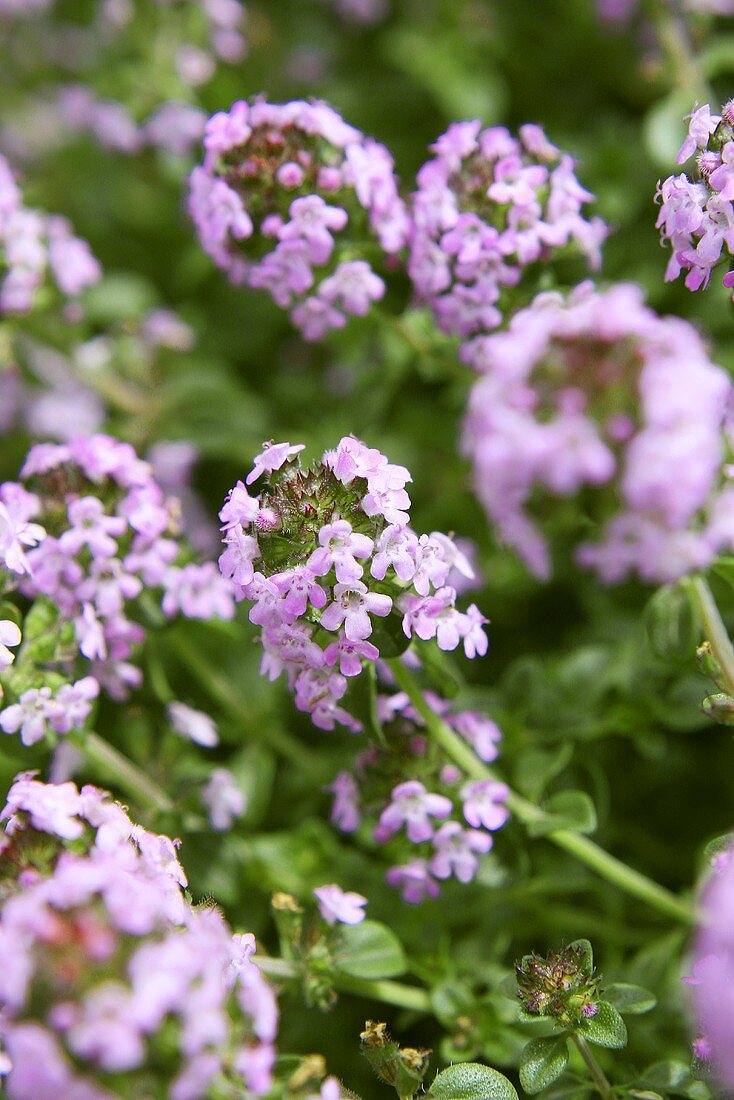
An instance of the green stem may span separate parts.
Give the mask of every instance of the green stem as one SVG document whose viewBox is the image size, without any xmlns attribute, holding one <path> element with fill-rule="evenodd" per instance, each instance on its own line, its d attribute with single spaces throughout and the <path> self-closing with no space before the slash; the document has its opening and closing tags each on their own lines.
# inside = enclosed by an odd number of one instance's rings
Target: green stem
<svg viewBox="0 0 734 1100">
<path fill-rule="evenodd" d="M 700 612 L 704 633 L 711 647 L 712 653 L 721 668 L 723 685 L 728 694 L 734 695 L 734 649 L 707 581 L 703 576 L 696 576 L 691 581 L 691 587 Z"/>
<path fill-rule="evenodd" d="M 140 802 L 146 803 L 157 812 L 171 811 L 173 803 L 165 792 L 140 769 L 118 750 L 94 732 L 90 731 L 72 738 L 74 744 L 84 755 L 89 763 L 113 780 L 123 790 Z"/>
<path fill-rule="evenodd" d="M 431 1005 L 429 995 L 425 990 L 387 979 L 375 980 L 362 979 L 345 975 L 334 975 L 334 984 L 338 990 L 418 1012 L 431 1012 Z M 276 980 L 289 981 L 298 980 L 301 976 L 301 971 L 298 965 L 282 959 L 257 955 L 254 960 L 266 976 Z"/>
<path fill-rule="evenodd" d="M 695 102 L 711 100 L 712 92 L 709 84 L 701 70 L 694 46 L 691 41 L 688 27 L 684 14 L 673 10 L 669 0 L 656 0 L 652 5 L 651 14 L 660 48 L 667 57 L 673 82 L 691 97 L 691 108 Z"/>
<path fill-rule="evenodd" d="M 167 643 L 210 696 L 226 713 L 241 722 L 248 709 L 246 701 L 236 696 L 232 683 L 228 678 L 204 659 L 200 651 L 193 651 L 185 640 L 171 635 Z M 295 764 L 303 773 L 313 778 L 320 779 L 320 771 L 314 767 L 314 757 L 298 741 L 276 726 L 267 730 L 267 741 L 281 756 Z"/>
<path fill-rule="evenodd" d="M 612 1087 L 589 1047 L 585 1039 L 580 1035 L 575 1033 L 571 1037 L 580 1052 L 589 1071 L 595 1087 L 604 1100 L 612 1100 L 614 1094 Z"/>
<path fill-rule="evenodd" d="M 694 908 L 688 903 L 615 857 L 581 834 L 569 830 L 561 829 L 545 834 L 545 838 L 573 855 L 600 875 L 626 892 L 644 901 L 666 915 L 689 925 L 694 919 Z M 497 779 L 494 773 L 476 755 L 468 744 L 431 709 L 412 673 L 398 658 L 388 662 L 398 685 L 409 697 L 414 707 L 421 716 L 429 732 L 466 774 L 475 779 Z M 507 799 L 508 810 L 525 825 L 544 818 L 542 809 L 511 790 Z"/>
</svg>

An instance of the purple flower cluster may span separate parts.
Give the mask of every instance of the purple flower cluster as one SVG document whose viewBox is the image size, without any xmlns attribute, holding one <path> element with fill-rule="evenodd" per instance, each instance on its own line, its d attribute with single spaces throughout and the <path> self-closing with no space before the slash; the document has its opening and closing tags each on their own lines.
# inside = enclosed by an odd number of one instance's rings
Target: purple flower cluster
<svg viewBox="0 0 734 1100">
<path fill-rule="evenodd" d="M 701 922 L 694 945 L 692 973 L 683 979 L 692 989 L 698 1027 L 693 1046 L 695 1056 L 704 1061 L 710 1061 L 725 1093 L 730 1094 L 734 1088 L 734 860 L 729 848 L 714 857 L 710 876 L 704 888 L 701 900 Z"/>
<path fill-rule="evenodd" d="M 25 313 L 33 307 L 48 270 L 63 295 L 72 297 L 98 281 L 101 275 L 100 265 L 92 254 L 86 241 L 74 235 L 67 220 L 59 215 L 51 215 L 26 207 L 8 161 L 0 155 L 0 313 Z"/>
<path fill-rule="evenodd" d="M 600 264 L 600 247 L 608 230 L 600 218 L 585 219 L 581 208 L 594 197 L 577 182 L 574 159 L 553 146 L 538 125 L 524 125 L 515 139 L 504 127 L 481 128 L 480 121 L 455 122 L 431 147 L 435 156 L 420 169 L 412 202 L 413 228 L 410 247 L 409 271 L 419 296 L 430 304 L 441 330 L 464 337 L 494 329 L 503 321 L 502 290 L 516 286 L 528 265 L 552 258 L 560 249 L 576 248 L 596 267 Z"/>
<path fill-rule="evenodd" d="M 534 573 L 545 578 L 550 572 L 549 546 L 530 512 L 539 491 L 566 498 L 586 486 L 614 486 L 598 515 L 603 525 L 600 542 L 580 546 L 579 561 L 597 571 L 604 582 L 615 583 L 634 571 L 650 582 L 670 581 L 709 562 L 734 536 L 731 491 L 718 491 L 723 451 L 722 426 L 732 388 L 724 371 L 712 364 L 700 336 L 690 325 L 676 318 L 661 318 L 644 305 L 639 288 L 625 283 L 600 292 L 587 282 L 566 298 L 552 292 L 538 296 L 530 307 L 516 314 L 506 331 L 474 339 L 463 347 L 462 357 L 482 374 L 472 389 L 463 432 L 463 448 L 473 463 L 475 490 L 502 539 L 517 550 Z"/>
<path fill-rule="evenodd" d="M 470 566 L 451 539 L 439 533 L 417 536 L 408 525 L 410 500 L 404 486 L 412 479 L 406 468 L 389 463 L 386 457 L 353 437 L 345 437 L 311 469 L 302 469 L 296 456 L 304 445 L 269 444 L 257 458 L 245 484 L 237 482 L 220 513 L 226 549 L 218 561 L 224 577 L 231 579 L 241 597 L 253 602 L 249 619 L 262 628 L 263 672 L 274 680 L 285 670 L 298 708 L 310 714 L 315 725 L 326 730 L 339 723 L 355 731 L 362 727 L 343 702 L 349 681 L 380 656 L 380 635 L 375 633 L 375 620 L 387 620 L 408 639 L 436 640 L 439 647 L 450 651 L 462 644 L 468 657 L 486 653 L 485 618 L 473 604 L 463 613 L 455 607 L 456 591 L 446 582 L 453 567 L 471 574 Z M 259 497 L 251 497 L 246 487 L 266 475 Z"/>
<path fill-rule="evenodd" d="M 376 236 L 381 250 L 391 256 L 406 244 L 409 217 L 398 194 L 392 159 L 386 148 L 344 122 L 336 112 L 324 103 L 295 101 L 280 106 L 257 100 L 236 102 L 228 112 L 217 113 L 208 121 L 204 142 L 206 153 L 202 166 L 195 168 L 190 178 L 189 209 L 204 249 L 234 282 L 268 291 L 277 305 L 291 310 L 291 319 L 307 340 L 313 340 L 346 324 L 348 315 L 362 316 L 383 296 L 386 286 L 367 261 L 353 256 Z"/>
<path fill-rule="evenodd" d="M 104 148 L 127 154 L 135 154 L 147 147 L 159 148 L 173 155 L 182 156 L 188 154 L 203 137 L 207 115 L 202 109 L 184 102 L 170 101 L 161 105 L 144 121 L 138 124 L 123 104 L 112 100 L 99 98 L 88 86 L 71 84 L 62 86 L 56 98 L 55 109 L 58 114 L 60 124 L 75 134 L 88 133 Z"/>
<path fill-rule="evenodd" d="M 697 178 L 692 179 L 684 173 L 668 177 L 658 188 L 655 199 L 661 204 L 657 221 L 662 243 L 670 246 L 672 253 L 665 272 L 666 281 L 674 280 L 685 270 L 685 285 L 692 292 L 708 286 L 712 271 L 724 255 L 734 256 L 734 99 L 723 105 L 721 115 L 712 115 L 708 103 L 694 111 L 690 117 L 688 134 L 679 152 L 678 163 L 682 164 L 696 155 Z M 734 288 L 734 269 L 723 276 L 723 285 Z"/>
<path fill-rule="evenodd" d="M 245 36 L 246 10 L 241 0 L 183 0 L 178 20 L 166 25 L 169 30 L 179 25 L 186 31 L 184 39 L 166 45 L 173 52 L 175 72 L 186 85 L 194 86 L 205 83 L 214 75 L 217 60 L 235 64 L 247 54 L 247 44 Z M 65 69 L 75 68 L 74 61 L 89 58 L 119 40 L 135 42 L 135 32 L 126 39 L 126 34 L 135 18 L 136 10 L 131 4 L 98 4 L 93 18 L 82 27 L 78 22 L 67 23 L 62 12 L 59 21 L 49 26 L 38 19 L 34 29 L 39 45 L 46 45 L 46 36 L 57 36 L 57 51 L 52 51 L 52 38 L 48 50 L 53 56 L 58 54 L 58 40 L 71 37 L 76 47 L 71 58 L 65 57 Z M 0 0 L 0 17 L 15 18 L 35 17 L 56 7 L 56 0 Z"/>
<path fill-rule="evenodd" d="M 381 844 L 389 844 L 391 855 L 408 860 L 391 867 L 386 876 L 389 884 L 401 888 L 403 900 L 412 904 L 440 895 L 439 882 L 453 877 L 463 884 L 472 881 L 479 867 L 479 856 L 493 848 L 492 833 L 506 824 L 509 814 L 505 804 L 509 788 L 492 779 L 465 782 L 460 770 L 428 749 L 422 720 L 404 693 L 378 696 L 378 716 L 384 732 L 384 743 L 374 743 L 357 757 L 354 772 L 341 772 L 329 787 L 334 795 L 331 819 L 343 832 L 352 833 L 365 821 L 370 823 L 373 838 Z M 447 703 L 428 692 L 425 701 L 488 762 L 496 758 L 500 731 L 491 720 L 475 712 L 452 713 Z M 404 780 L 406 772 L 415 778 Z"/>
<path fill-rule="evenodd" d="M 54 602 L 64 622 L 71 623 L 79 652 L 91 663 L 93 676 L 113 697 L 120 698 L 140 683 L 141 671 L 130 661 L 135 647 L 145 639 L 145 629 L 130 615 L 130 604 L 146 588 L 162 588 L 162 609 L 168 618 L 180 613 L 189 618 L 231 618 L 234 612 L 233 588 L 219 573 L 214 563 L 180 562 L 186 553 L 178 536 L 176 501 L 166 496 L 153 478 L 148 464 L 140 460 L 131 446 L 104 435 L 74 438 L 67 444 L 38 444 L 31 449 L 21 472 L 21 481 L 0 484 L 0 566 L 15 574 L 22 592 L 30 598 L 44 597 Z M 24 725 L 24 738 L 29 744 L 40 736 L 37 724 L 30 733 Z M 29 714 L 39 701 L 28 699 Z M 68 691 L 82 692 L 78 683 Z"/>
<path fill-rule="evenodd" d="M 11 1063 L 6 1089 L 13 1100 L 30 1100 L 55 1095 L 97 1100 L 139 1096 L 148 1089 L 149 1063 L 160 1065 L 164 1050 L 171 1100 L 196 1100 L 210 1095 L 217 1082 L 261 1096 L 269 1089 L 278 1016 L 274 995 L 253 960 L 255 941 L 251 934 L 233 935 L 216 908 L 193 908 L 184 897 L 185 878 L 170 840 L 133 826 L 124 810 L 96 788 L 44 785 L 26 775 L 18 777 L 0 819 L 6 820 L 5 865 L 17 871 L 15 880 L 4 884 L 7 897 L 0 920 L 0 1034 Z M 17 856 L 27 849 L 18 840 L 29 828 L 61 839 L 58 855 L 49 870 L 17 869 Z M 79 841 L 86 838 L 87 852 L 78 854 Z M 75 852 L 66 849 L 63 842 L 75 842 Z"/>
<path fill-rule="evenodd" d="M 87 676 L 76 682 L 63 684 L 54 693 L 49 686 L 27 689 L 20 694 L 18 702 L 0 710 L 0 728 L 7 734 L 19 733 L 23 745 L 30 746 L 44 739 L 49 729 L 60 735 L 67 734 L 73 729 L 82 729 L 92 710 L 93 703 L 99 693 L 99 682 L 92 676 Z"/>
</svg>

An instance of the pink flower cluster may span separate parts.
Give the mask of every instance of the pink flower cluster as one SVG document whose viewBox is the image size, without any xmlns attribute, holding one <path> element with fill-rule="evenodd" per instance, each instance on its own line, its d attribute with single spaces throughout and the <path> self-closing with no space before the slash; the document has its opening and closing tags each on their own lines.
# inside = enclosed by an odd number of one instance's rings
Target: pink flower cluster
<svg viewBox="0 0 734 1100">
<path fill-rule="evenodd" d="M 666 281 L 674 280 L 685 270 L 685 285 L 692 292 L 708 286 L 712 271 L 724 255 L 734 256 L 734 99 L 723 105 L 721 115 L 712 115 L 708 103 L 694 111 L 690 117 L 688 134 L 679 152 L 678 163 L 683 164 L 692 156 L 696 155 L 697 177 L 692 179 L 684 173 L 669 176 L 658 188 L 656 199 L 661 205 L 656 225 L 660 229 L 661 243 L 670 246 L 672 253 L 665 272 Z M 734 269 L 723 276 L 723 285 L 734 288 Z"/>
<path fill-rule="evenodd" d="M 439 882 L 453 877 L 463 884 L 472 881 L 479 867 L 479 856 L 493 848 L 493 832 L 505 825 L 509 815 L 505 802 L 509 788 L 493 779 L 466 782 L 458 768 L 428 751 L 423 721 L 404 693 L 378 696 L 378 716 L 384 732 L 384 743 L 374 743 L 357 757 L 354 772 L 341 772 L 329 787 L 334 795 L 331 819 L 343 832 L 352 833 L 366 820 L 371 823 L 372 837 L 382 844 L 390 844 L 390 853 L 408 860 L 390 868 L 386 876 L 389 884 L 401 888 L 403 900 L 412 904 L 440 895 Z M 473 747 L 478 756 L 487 762 L 496 758 L 500 731 L 491 720 L 475 712 L 452 713 L 447 703 L 431 693 L 425 693 L 426 702 Z M 394 785 L 395 778 L 407 771 L 414 777 Z"/>
<path fill-rule="evenodd" d="M 365 259 L 354 258 L 354 249 L 370 244 L 370 238 L 376 236 L 381 250 L 391 256 L 406 244 L 409 217 L 398 194 L 392 159 L 386 148 L 345 123 L 335 111 L 324 103 L 295 101 L 280 106 L 257 100 L 236 102 L 229 111 L 215 114 L 208 122 L 204 140 L 206 159 L 190 176 L 189 209 L 204 249 L 235 283 L 266 290 L 280 307 L 291 310 L 291 319 L 307 340 L 316 340 L 330 330 L 344 327 L 349 315 L 363 316 L 384 293 L 385 284 Z"/>
<path fill-rule="evenodd" d="M 734 1091 L 734 861 L 731 848 L 720 853 L 711 861 L 712 869 L 700 900 L 701 922 L 694 945 L 692 972 L 682 980 L 691 987 L 697 1020 L 697 1035 L 693 1043 L 693 1052 L 699 1060 L 711 1063 L 715 1077 L 727 1095 Z"/>
<path fill-rule="evenodd" d="M 600 218 L 585 219 L 581 208 L 594 197 L 577 182 L 574 159 L 553 146 L 538 125 L 524 125 L 515 139 L 505 127 L 481 128 L 479 120 L 453 123 L 431 148 L 436 155 L 420 169 L 412 202 L 413 228 L 410 249 L 409 271 L 418 295 L 430 304 L 441 330 L 464 337 L 496 328 L 503 319 L 502 290 L 516 286 L 531 263 L 549 260 L 562 249 L 576 248 L 596 267 L 600 264 L 600 247 L 608 230 Z"/>
<path fill-rule="evenodd" d="M 349 681 L 380 656 L 380 637 L 375 632 L 375 621 L 388 619 L 408 639 L 436 640 L 439 647 L 450 651 L 462 644 L 468 657 L 486 653 L 485 618 L 473 604 L 463 613 L 455 607 L 456 590 L 446 582 L 453 567 L 472 574 L 468 563 L 450 538 L 439 533 L 417 536 L 408 525 L 410 500 L 404 486 L 412 479 L 406 468 L 389 463 L 386 457 L 353 437 L 345 437 L 311 469 L 302 469 L 296 457 L 304 445 L 269 444 L 257 458 L 245 485 L 240 481 L 230 492 L 221 514 L 226 548 L 219 561 L 223 575 L 232 580 L 240 596 L 253 602 L 249 619 L 262 628 L 263 672 L 274 680 L 285 670 L 298 709 L 310 713 L 315 726 L 328 730 L 338 723 L 356 731 L 362 727 L 344 701 Z M 246 487 L 264 475 L 268 476 L 259 496 L 251 497 Z"/>
<path fill-rule="evenodd" d="M 634 571 L 649 582 L 669 581 L 706 564 L 734 537 L 734 498 L 718 489 L 723 455 L 722 427 L 732 387 L 725 373 L 711 362 L 699 334 L 683 320 L 659 317 L 643 303 L 640 289 L 624 283 L 602 292 L 586 282 L 566 298 L 556 293 L 540 294 L 528 308 L 517 313 L 506 331 L 467 342 L 461 354 L 481 375 L 472 390 L 463 431 L 463 448 L 473 463 L 475 490 L 501 538 L 517 550 L 534 573 L 545 578 L 551 570 L 548 545 L 531 512 L 540 492 L 566 498 L 586 487 L 612 486 L 596 516 L 603 524 L 600 541 L 581 545 L 578 560 L 597 571 L 604 582 L 615 583 Z"/>
<path fill-rule="evenodd" d="M 62 295 L 73 297 L 100 279 L 101 269 L 86 241 L 74 235 L 67 220 L 61 216 L 48 214 L 26 207 L 8 161 L 0 155 L 0 313 L 24 313 L 32 308 L 49 270 Z"/>
<path fill-rule="evenodd" d="M 134 648 L 144 640 L 145 631 L 130 613 L 131 604 L 144 588 L 162 588 L 162 610 L 168 618 L 180 613 L 189 618 L 231 618 L 234 613 L 233 587 L 223 579 L 213 562 L 185 561 L 185 550 L 178 536 L 176 501 L 164 495 L 146 462 L 140 460 L 131 446 L 104 435 L 74 438 L 67 444 L 39 444 L 30 449 L 19 481 L 0 484 L 0 566 L 17 575 L 21 590 L 29 598 L 45 597 L 54 602 L 63 620 L 72 624 L 79 651 L 91 663 L 93 676 L 116 699 L 140 683 L 141 671 L 130 661 Z M 36 732 L 25 735 L 37 740 Z"/>
<path fill-rule="evenodd" d="M 169 31 L 178 25 L 185 30 L 185 38 L 173 44 L 176 74 L 188 85 L 194 86 L 207 82 L 215 73 L 217 60 L 235 64 L 247 54 L 247 44 L 245 36 L 246 9 L 241 0 L 185 0 L 180 6 L 179 19 L 167 25 Z M 132 5 L 100 3 L 91 20 L 82 27 L 78 22 L 67 22 L 62 11 L 60 19 L 48 25 L 38 18 L 34 29 L 38 44 L 47 47 L 47 53 L 58 54 L 58 43 L 68 36 L 76 46 L 75 54 L 81 59 L 87 59 L 120 39 L 127 41 L 125 33 L 135 18 L 136 10 Z M 56 7 L 56 0 L 0 0 L 0 17 L 17 18 L 35 17 Z M 143 22 L 142 27 L 135 28 L 127 40 L 137 46 L 135 30 L 139 33 L 148 25 Z M 65 57 L 65 69 L 73 68 L 73 58 Z M 52 51 L 55 38 L 57 49 Z"/>
<path fill-rule="evenodd" d="M 124 104 L 112 100 L 99 98 L 88 86 L 71 84 L 62 86 L 58 93 L 55 106 L 61 124 L 73 133 L 89 133 L 102 147 L 126 154 L 135 154 L 147 147 L 159 148 L 173 155 L 180 156 L 188 154 L 203 137 L 207 114 L 201 109 L 189 103 L 171 100 L 161 105 L 143 122 L 138 125 Z"/>
<path fill-rule="evenodd" d="M 2 843 L 13 869 L 28 847 L 20 842 L 29 829 L 51 834 L 61 841 L 52 869 L 18 869 L 16 880 L 3 883 L 7 898 L 0 919 L 0 1034 L 11 1064 L 6 1088 L 12 1100 L 32 1100 L 51 1095 L 98 1100 L 147 1092 L 148 1064 L 161 1065 L 163 1051 L 170 1078 L 167 1094 L 174 1100 L 196 1100 L 210 1095 L 217 1082 L 261 1096 L 269 1089 L 278 1017 L 274 995 L 253 960 L 255 941 L 251 934 L 233 935 L 216 909 L 192 907 L 182 893 L 186 880 L 176 856 L 174 842 L 133 825 L 124 810 L 96 788 L 41 784 L 29 774 L 17 778 L 0 819 L 8 821 Z M 85 854 L 77 854 L 81 838 L 88 844 Z M 75 842 L 74 854 L 63 842 Z"/>
<path fill-rule="evenodd" d="M 0 710 L 0 728 L 7 734 L 19 733 L 23 745 L 30 746 L 44 739 L 49 729 L 60 735 L 67 734 L 73 729 L 82 729 L 92 710 L 93 703 L 99 692 L 99 684 L 93 676 L 87 676 L 76 682 L 63 684 L 54 693 L 49 686 L 27 689 L 20 694 L 18 702 Z"/>
</svg>

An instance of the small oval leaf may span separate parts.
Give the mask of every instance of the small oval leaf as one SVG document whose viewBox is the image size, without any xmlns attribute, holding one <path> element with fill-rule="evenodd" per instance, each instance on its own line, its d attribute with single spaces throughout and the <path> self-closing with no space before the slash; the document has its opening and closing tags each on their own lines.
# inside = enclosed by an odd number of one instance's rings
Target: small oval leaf
<svg viewBox="0 0 734 1100">
<path fill-rule="evenodd" d="M 598 1005 L 597 1015 L 584 1021 L 579 1030 L 588 1041 L 597 1045 L 611 1049 L 620 1049 L 626 1046 L 628 1039 L 626 1026 L 618 1010 L 609 1001 L 600 1001 Z"/>
<path fill-rule="evenodd" d="M 334 954 L 334 963 L 336 971 L 350 976 L 368 979 L 377 979 L 397 976 L 405 971 L 407 964 L 401 943 L 392 931 L 386 926 L 376 921 L 366 920 L 358 924 L 339 928 L 337 945 Z"/>
<path fill-rule="evenodd" d="M 519 1069 L 520 1082 L 526 1093 L 532 1095 L 541 1091 L 553 1083 L 563 1072 L 569 1060 L 567 1038 L 561 1037 L 547 1037 L 531 1040 L 524 1048 L 521 1057 Z"/>
<path fill-rule="evenodd" d="M 614 983 L 604 989 L 605 997 L 620 1013 L 636 1015 L 646 1013 L 655 1007 L 657 1003 L 656 997 L 648 990 L 636 985 L 628 983 Z"/>
<path fill-rule="evenodd" d="M 429 1096 L 437 1100 L 518 1100 L 517 1092 L 512 1084 L 505 1076 L 490 1067 L 475 1063 L 458 1063 L 439 1073 L 430 1088 Z"/>
</svg>

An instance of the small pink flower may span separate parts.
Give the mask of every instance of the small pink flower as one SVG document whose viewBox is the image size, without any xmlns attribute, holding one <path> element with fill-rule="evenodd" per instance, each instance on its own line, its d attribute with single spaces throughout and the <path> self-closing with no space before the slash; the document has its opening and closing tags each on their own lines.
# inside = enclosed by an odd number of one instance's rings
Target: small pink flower
<svg viewBox="0 0 734 1100">
<path fill-rule="evenodd" d="M 360 923 L 365 917 L 363 908 L 367 903 L 367 898 L 355 892 L 344 892 L 336 883 L 316 888 L 313 892 L 319 903 L 319 911 L 324 920 L 331 926 L 337 922 L 352 925 Z"/>
</svg>

